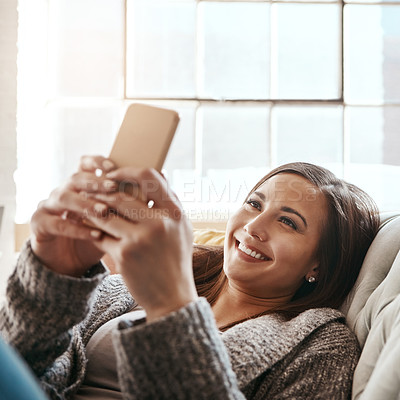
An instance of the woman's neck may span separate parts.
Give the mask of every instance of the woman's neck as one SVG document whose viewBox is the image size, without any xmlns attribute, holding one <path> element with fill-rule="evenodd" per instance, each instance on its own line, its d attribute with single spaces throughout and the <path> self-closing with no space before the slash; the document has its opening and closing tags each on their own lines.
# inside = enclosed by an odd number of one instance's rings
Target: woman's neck
<svg viewBox="0 0 400 400">
<path fill-rule="evenodd" d="M 288 303 L 290 301 L 290 297 L 271 298 L 264 298 L 256 297 L 240 291 L 227 283 L 215 302 L 212 307 L 218 328 L 223 330 L 234 325 L 239 322 L 267 313 L 273 310 L 278 306 Z"/>
</svg>

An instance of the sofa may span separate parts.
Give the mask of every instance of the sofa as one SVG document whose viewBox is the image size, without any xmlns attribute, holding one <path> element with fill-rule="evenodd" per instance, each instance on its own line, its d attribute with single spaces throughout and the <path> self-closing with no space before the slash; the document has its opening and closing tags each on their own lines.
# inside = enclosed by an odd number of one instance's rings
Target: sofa
<svg viewBox="0 0 400 400">
<path fill-rule="evenodd" d="M 366 256 L 359 276 L 350 294 L 342 306 L 342 310 L 346 316 L 348 325 L 355 333 L 363 350 L 354 375 L 353 386 L 353 399 L 372 400 L 381 400 L 398 399 L 400 395 L 400 238 L 400 213 L 382 213 L 381 218 L 381 227 Z"/>
<path fill-rule="evenodd" d="M 348 326 L 355 332 L 362 349 L 361 356 L 354 374 L 352 399 L 369 400 L 387 400 L 400 398 L 400 213 L 381 213 L 381 225 L 378 233 L 367 253 L 358 278 L 352 290 L 341 308 L 346 317 Z M 194 242 L 198 244 L 223 245 L 224 231 L 205 229 L 196 229 L 194 233 Z"/>
</svg>

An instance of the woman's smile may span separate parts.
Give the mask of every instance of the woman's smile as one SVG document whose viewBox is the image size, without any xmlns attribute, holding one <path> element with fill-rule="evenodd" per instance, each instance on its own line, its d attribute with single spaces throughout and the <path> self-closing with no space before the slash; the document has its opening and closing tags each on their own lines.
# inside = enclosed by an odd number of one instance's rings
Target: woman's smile
<svg viewBox="0 0 400 400">
<path fill-rule="evenodd" d="M 239 257 L 241 257 L 245 260 L 247 260 L 251 262 L 256 262 L 269 261 L 272 259 L 258 249 L 250 245 L 244 243 L 238 240 L 236 240 L 236 248 L 238 252 Z"/>
</svg>

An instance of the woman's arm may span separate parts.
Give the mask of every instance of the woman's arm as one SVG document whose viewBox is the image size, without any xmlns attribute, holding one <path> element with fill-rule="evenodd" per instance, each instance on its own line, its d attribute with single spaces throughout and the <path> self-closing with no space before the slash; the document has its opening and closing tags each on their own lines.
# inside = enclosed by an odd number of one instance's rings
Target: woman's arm
<svg viewBox="0 0 400 400">
<path fill-rule="evenodd" d="M 107 273 L 101 264 L 96 264 L 84 278 L 78 278 L 57 274 L 43 266 L 32 251 L 29 240 L 23 248 L 15 269 L 9 279 L 5 304 L 0 311 L 0 329 L 6 341 L 13 345 L 29 363 L 39 377 L 44 369 L 54 359 L 65 351 L 70 343 L 71 335 L 69 331 L 72 327 L 83 320 L 89 310 L 93 291 Z"/>
<path fill-rule="evenodd" d="M 77 364 L 83 363 L 84 354 L 80 352 L 80 345 L 76 342 L 77 336 L 72 334 L 72 328 L 86 317 L 92 303 L 94 290 L 107 273 L 101 264 L 95 265 L 82 279 L 58 274 L 42 265 L 33 252 L 28 241 L 23 248 L 14 271 L 9 279 L 5 303 L 0 310 L 0 331 L 5 340 L 13 346 L 23 356 L 34 372 L 41 380 L 47 392 L 55 391 L 60 393 L 66 390 L 75 380 L 74 373 L 77 368 Z"/>
<path fill-rule="evenodd" d="M 141 195 L 133 198 L 124 193 L 114 196 L 96 196 L 115 212 L 107 218 L 90 218 L 94 224 L 100 227 L 106 234 L 94 243 L 99 249 L 111 255 L 123 277 L 132 295 L 145 310 L 147 315 L 147 323 L 132 327 L 124 326 L 114 335 L 114 346 L 117 354 L 119 379 L 125 398 L 165 398 L 244 399 L 243 395 L 238 388 L 225 347 L 218 332 L 211 309 L 206 300 L 198 298 L 194 283 L 192 267 L 192 229 L 185 216 L 179 201 L 162 176 L 154 170 L 125 168 L 108 173 L 107 178 L 121 182 L 129 183 L 140 190 Z"/>
<path fill-rule="evenodd" d="M 105 271 L 99 261 L 103 253 L 92 243 L 102 234 L 99 230 L 82 224 L 81 220 L 88 214 L 95 213 L 99 203 L 105 210 L 107 206 L 90 197 L 92 191 L 107 193 L 116 189 L 104 184 L 107 180 L 96 176 L 94 172 L 96 168 L 101 168 L 105 161 L 104 157 L 83 157 L 78 173 L 74 174 L 65 185 L 53 191 L 47 200 L 40 203 L 31 220 L 31 237 L 22 250 L 15 270 L 9 280 L 6 305 L 2 310 L 1 327 L 7 340 L 20 351 L 23 356 L 36 365 L 38 374 L 47 362 L 36 355 L 41 354 L 45 359 L 47 353 L 60 353 L 64 351 L 70 335 L 67 330 L 83 319 L 89 308 L 88 300 Z"/>
<path fill-rule="evenodd" d="M 117 182 L 119 187 L 134 187 L 134 194 L 121 191 L 116 193 L 95 195 L 94 198 L 104 203 L 112 212 L 104 216 L 89 215 L 88 219 L 105 233 L 92 243 L 101 251 L 110 255 L 115 263 L 117 271 L 122 274 L 128 288 L 134 298 L 146 311 L 148 321 L 155 320 L 176 310 L 197 299 L 197 293 L 193 276 L 192 261 L 193 243 L 191 226 L 176 195 L 171 190 L 166 180 L 156 170 L 135 168 L 120 168 L 106 175 L 107 178 Z"/>
<path fill-rule="evenodd" d="M 130 399 L 150 399 L 155 398 L 178 399 L 245 399 L 238 387 L 235 374 L 232 370 L 227 352 L 215 323 L 212 311 L 208 303 L 203 297 L 180 309 L 150 323 L 143 323 L 132 327 L 127 323 L 121 323 L 118 331 L 114 332 L 113 340 L 117 355 L 119 379 L 125 398 Z"/>
<path fill-rule="evenodd" d="M 73 175 L 65 185 L 53 191 L 49 198 L 41 203 L 32 218 L 31 225 L 32 236 L 22 250 L 15 270 L 9 279 L 5 304 L 0 311 L 0 330 L 5 339 L 15 347 L 28 362 L 43 384 L 51 386 L 56 381 L 60 391 L 65 390 L 70 382 L 69 376 L 74 374 L 74 363 L 85 362 L 83 354 L 75 354 L 77 348 L 81 348 L 78 335 L 72 335 L 72 327 L 84 319 L 90 309 L 93 291 L 105 275 L 106 271 L 99 261 L 103 253 L 92 244 L 102 233 L 98 229 L 86 226 L 80 222 L 87 214 L 94 213 L 99 202 L 92 199 L 90 195 L 93 191 L 107 193 L 116 189 L 106 184 L 107 180 L 94 174 L 95 169 L 109 170 L 113 166 L 109 162 L 104 164 L 105 159 L 101 157 L 87 157 L 82 159 L 79 172 Z M 64 360 L 54 362 L 63 353 Z M 107 208 L 103 203 L 102 208 Z"/>
</svg>

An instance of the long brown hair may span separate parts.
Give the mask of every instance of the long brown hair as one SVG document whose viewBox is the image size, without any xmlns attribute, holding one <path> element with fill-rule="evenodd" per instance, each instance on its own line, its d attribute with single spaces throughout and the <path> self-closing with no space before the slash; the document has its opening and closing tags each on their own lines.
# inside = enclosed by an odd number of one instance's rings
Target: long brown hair
<svg viewBox="0 0 400 400">
<path fill-rule="evenodd" d="M 296 162 L 283 165 L 272 170 L 257 183 L 247 196 L 246 200 L 256 189 L 273 176 L 283 173 L 289 173 L 302 176 L 319 189 L 324 195 L 328 204 L 328 216 L 322 232 L 317 252 L 319 263 L 318 282 L 310 283 L 305 280 L 292 298 L 290 302 L 272 311 L 285 314 L 289 319 L 310 308 L 326 307 L 339 308 L 355 282 L 367 251 L 379 227 L 379 213 L 376 205 L 369 195 L 356 186 L 336 177 L 333 173 L 326 169 L 309 163 Z M 193 256 L 193 265 L 196 285 L 199 295 L 206 297 L 211 305 L 216 301 L 227 280 L 223 270 L 223 247 L 211 246 L 195 246 Z"/>
</svg>

